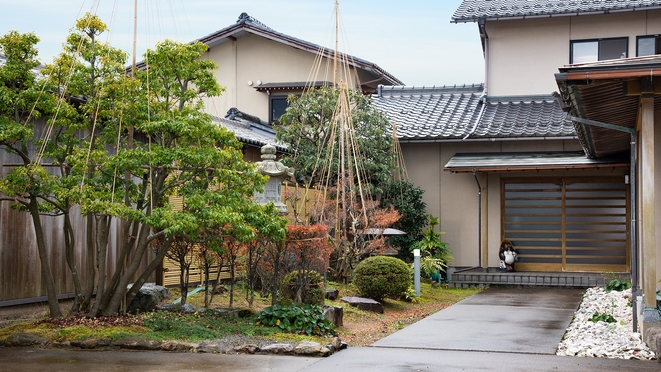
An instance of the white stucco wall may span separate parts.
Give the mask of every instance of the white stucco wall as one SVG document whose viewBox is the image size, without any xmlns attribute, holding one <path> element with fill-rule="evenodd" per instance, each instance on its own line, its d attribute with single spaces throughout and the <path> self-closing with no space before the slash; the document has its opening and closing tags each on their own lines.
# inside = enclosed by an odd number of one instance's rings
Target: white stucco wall
<svg viewBox="0 0 661 372">
<path fill-rule="evenodd" d="M 591 15 L 534 19 L 492 21 L 485 23 L 489 40 L 488 73 L 488 90 L 490 96 L 524 95 L 531 94 L 549 94 L 558 89 L 553 75 L 558 72 L 558 68 L 570 63 L 570 41 L 575 40 L 620 37 L 628 37 L 628 57 L 636 57 L 636 37 L 661 33 L 661 10 L 653 10 L 596 15 Z"/>
<path fill-rule="evenodd" d="M 316 75 L 312 74 L 316 56 L 314 53 L 295 48 L 254 34 L 246 34 L 233 41 L 218 45 L 205 54 L 206 59 L 214 60 L 218 65 L 218 69 L 214 72 L 218 82 L 227 89 L 221 97 L 206 100 L 205 105 L 208 112 L 213 115 L 224 117 L 230 108 L 235 107 L 244 112 L 256 116 L 265 121 L 269 120 L 269 97 L 266 92 L 258 92 L 255 88 L 257 81 L 264 83 L 302 82 L 315 81 L 333 81 L 332 62 L 325 58 L 321 64 Z M 337 81 L 346 80 L 343 70 L 348 74 L 355 83 L 355 69 L 344 69 L 340 64 Z M 370 79 L 364 71 L 359 70 L 358 80 L 364 82 Z M 286 97 L 287 93 L 280 93 L 275 90 L 272 94 Z M 248 85 L 248 81 L 253 81 L 253 86 Z"/>
</svg>

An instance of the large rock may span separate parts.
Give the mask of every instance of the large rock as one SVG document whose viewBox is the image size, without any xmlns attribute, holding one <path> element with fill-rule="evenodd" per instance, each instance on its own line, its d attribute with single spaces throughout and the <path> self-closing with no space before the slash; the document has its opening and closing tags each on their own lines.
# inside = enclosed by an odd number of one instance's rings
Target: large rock
<svg viewBox="0 0 661 372">
<path fill-rule="evenodd" d="M 201 342 L 197 350 L 198 353 L 204 353 L 223 354 L 234 353 L 232 346 L 220 340 L 210 340 Z"/>
<path fill-rule="evenodd" d="M 344 297 L 340 300 L 349 304 L 352 306 L 357 307 L 362 310 L 371 311 L 383 314 L 384 310 L 382 304 L 372 299 L 357 297 Z"/>
<path fill-rule="evenodd" d="M 38 334 L 26 332 L 22 332 L 13 334 L 6 338 L 4 342 L 4 346 L 10 347 L 39 346 L 48 346 L 50 343 L 50 341 Z"/>
<path fill-rule="evenodd" d="M 318 343 L 313 341 L 305 340 L 300 343 L 296 346 L 294 350 L 294 354 L 304 356 L 310 356 L 325 357 L 331 354 L 330 349 Z"/>
<path fill-rule="evenodd" d="M 648 347 L 658 355 L 661 354 L 661 325 L 657 326 L 648 328 L 646 331 L 644 340 Z M 657 358 L 660 364 L 661 362 L 661 357 Z"/>
<path fill-rule="evenodd" d="M 334 337 L 334 338 L 331 343 L 327 344 L 326 347 L 333 353 L 337 352 L 338 351 L 346 349 L 348 346 L 348 344 L 340 339 L 339 337 Z"/>
<path fill-rule="evenodd" d="M 175 340 L 171 341 L 166 341 L 161 344 L 161 350 L 173 352 L 184 352 L 195 351 L 199 346 L 199 344 L 179 341 Z"/>
<path fill-rule="evenodd" d="M 153 283 L 145 283 L 138 292 L 126 310 L 130 313 L 147 312 L 154 310 L 158 304 L 164 300 L 164 299 L 169 297 L 169 291 L 166 287 L 157 285 Z M 127 286 L 127 290 L 131 289 L 132 285 Z"/>
<path fill-rule="evenodd" d="M 291 354 L 293 353 L 294 349 L 293 345 L 289 344 L 281 343 L 276 343 L 278 344 L 273 344 L 265 346 L 261 348 L 261 351 L 264 352 L 271 354 L 282 354 L 286 355 Z"/>
<path fill-rule="evenodd" d="M 82 349 L 93 349 L 101 347 L 107 347 L 111 345 L 111 340 L 108 338 L 87 338 L 80 340 L 74 340 L 70 342 L 70 345 L 74 347 L 78 347 Z"/>
<path fill-rule="evenodd" d="M 323 309 L 323 316 L 330 321 L 337 327 L 343 326 L 343 308 L 340 306 L 325 306 Z"/>
<path fill-rule="evenodd" d="M 327 289 L 325 293 L 325 298 L 334 301 L 335 299 L 336 301 L 339 296 L 339 290 L 337 289 Z"/>
<path fill-rule="evenodd" d="M 193 305 L 187 304 L 173 304 L 169 303 L 171 304 L 166 304 L 156 307 L 156 310 L 162 311 L 177 312 L 185 314 L 193 314 L 197 312 L 200 313 L 204 312 L 206 309 L 203 307 L 198 307 Z"/>
<path fill-rule="evenodd" d="M 238 353 L 249 354 L 254 354 L 260 351 L 260 349 L 257 345 L 253 344 L 245 344 L 234 347 L 234 351 Z"/>
<path fill-rule="evenodd" d="M 157 340 L 135 337 L 130 337 L 126 338 L 117 340 L 112 343 L 113 346 L 125 349 L 140 350 L 160 350 L 162 342 Z"/>
</svg>

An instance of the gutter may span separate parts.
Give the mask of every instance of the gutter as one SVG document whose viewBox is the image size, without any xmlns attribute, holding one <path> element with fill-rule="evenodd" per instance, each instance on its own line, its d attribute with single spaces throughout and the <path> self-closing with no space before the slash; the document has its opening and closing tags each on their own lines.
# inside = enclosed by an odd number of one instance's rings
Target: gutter
<svg viewBox="0 0 661 372">
<path fill-rule="evenodd" d="M 545 18 L 553 18 L 571 16 L 580 16 L 597 15 L 615 13 L 620 13 L 661 9 L 661 6 L 649 6 L 647 7 L 636 7 L 620 9 L 607 10 L 584 12 L 555 13 L 549 14 L 534 14 L 514 16 L 499 16 L 479 18 L 467 18 L 461 19 L 453 18 L 449 21 L 452 23 L 462 23 L 479 22 L 479 20 L 493 21 L 510 20 L 532 19 Z"/>
<path fill-rule="evenodd" d="M 468 142 L 495 142 L 518 141 L 525 141 L 548 140 L 578 140 L 578 136 L 574 135 L 575 136 L 561 136 L 555 137 L 551 136 L 529 137 L 513 137 L 491 138 L 465 138 L 443 139 L 404 139 L 400 138 L 398 139 L 400 143 L 445 143 Z"/>
<path fill-rule="evenodd" d="M 631 137 L 630 146 L 630 205 L 631 225 L 630 238 L 631 264 L 632 296 L 632 314 L 633 332 L 638 332 L 638 304 L 636 299 L 641 293 L 639 286 L 639 264 L 638 260 L 637 239 L 636 204 L 637 204 L 636 171 L 637 166 L 636 159 L 636 148 L 637 132 L 634 128 L 624 127 L 620 126 L 577 117 L 571 115 L 567 112 L 566 118 L 575 122 L 623 132 L 629 133 Z"/>
</svg>

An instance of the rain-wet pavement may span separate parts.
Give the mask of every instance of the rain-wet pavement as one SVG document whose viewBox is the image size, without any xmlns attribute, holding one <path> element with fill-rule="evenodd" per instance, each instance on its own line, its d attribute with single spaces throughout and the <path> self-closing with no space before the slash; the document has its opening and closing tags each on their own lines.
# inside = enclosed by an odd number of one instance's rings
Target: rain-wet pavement
<svg viewBox="0 0 661 372">
<path fill-rule="evenodd" d="M 380 340 L 369 347 L 352 347 L 326 358 L 316 358 L 270 355 L 226 355 L 150 352 L 59 350 L 46 349 L 0 348 L 0 371 L 40 370 L 76 372 L 81 371 L 181 371 L 334 371 L 488 371 L 660 371 L 661 367 L 656 361 L 644 361 L 554 356 L 555 349 L 581 300 L 581 294 L 578 290 L 564 289 L 524 289 L 490 288 Z"/>
</svg>

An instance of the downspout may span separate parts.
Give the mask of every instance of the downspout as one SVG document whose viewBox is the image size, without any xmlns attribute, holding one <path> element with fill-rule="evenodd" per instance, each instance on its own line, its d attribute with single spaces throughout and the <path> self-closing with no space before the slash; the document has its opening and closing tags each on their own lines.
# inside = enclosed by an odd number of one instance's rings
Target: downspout
<svg viewBox="0 0 661 372">
<path fill-rule="evenodd" d="M 478 187 L 478 267 L 482 267 L 482 188 L 478 178 L 476 174 L 476 170 L 473 168 L 473 175 Z"/>
<path fill-rule="evenodd" d="M 482 256 L 481 252 L 482 246 L 482 188 L 478 178 L 476 174 L 476 169 L 473 169 L 472 173 L 474 177 L 478 187 L 478 265 L 453 271 L 452 273 L 457 273 L 465 271 L 473 270 L 478 268 L 482 269 Z M 447 276 L 450 278 L 450 275 Z"/>
<path fill-rule="evenodd" d="M 487 102 L 488 88 L 489 49 L 489 41 L 485 26 L 485 19 L 478 19 L 478 28 L 483 41 L 483 47 L 485 62 L 485 67 L 484 88 L 480 98 L 482 105 L 480 112 L 473 128 L 462 140 L 463 141 L 470 137 L 476 130 L 484 114 Z M 473 171 L 473 175 L 478 187 L 478 265 L 476 266 L 454 271 L 459 272 L 471 270 L 478 268 L 482 268 L 482 199 L 482 188 L 474 168 Z"/>
<path fill-rule="evenodd" d="M 567 113 L 566 118 L 572 121 L 608 129 L 629 133 L 631 137 L 630 144 L 630 207 L 631 223 L 630 239 L 631 261 L 632 303 L 632 312 L 633 332 L 638 332 L 638 306 L 636 298 L 640 295 L 641 290 L 639 284 L 637 237 L 636 208 L 637 201 L 636 178 L 636 170 L 637 166 L 636 159 L 636 151 L 637 147 L 636 143 L 637 137 L 636 129 L 581 118 L 572 116 Z"/>
<path fill-rule="evenodd" d="M 488 91 L 488 84 L 489 78 L 488 80 L 489 74 L 488 75 L 489 67 L 489 38 L 486 30 L 485 23 L 485 19 L 479 19 L 478 22 L 478 27 L 480 34 L 484 40 L 483 44 L 485 64 L 484 80 L 484 95 L 486 99 Z"/>
<path fill-rule="evenodd" d="M 483 41 L 483 46 L 485 62 L 484 81 L 484 86 L 483 91 L 479 99 L 482 104 L 478 117 L 473 127 L 462 139 L 463 142 L 470 137 L 476 130 L 484 114 L 487 102 L 488 88 L 488 79 L 489 57 L 489 41 L 485 26 L 485 20 L 481 18 L 478 22 L 479 31 Z"/>
</svg>

